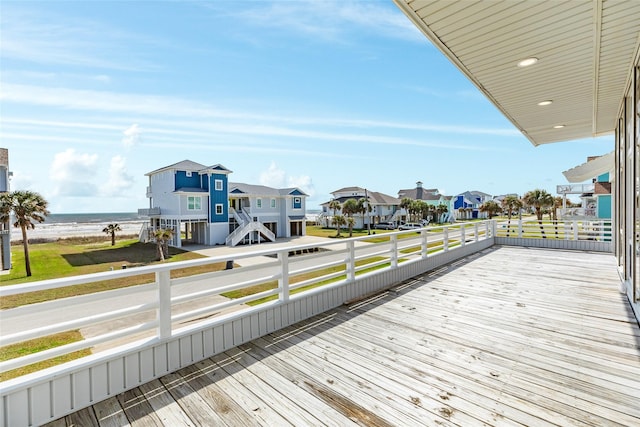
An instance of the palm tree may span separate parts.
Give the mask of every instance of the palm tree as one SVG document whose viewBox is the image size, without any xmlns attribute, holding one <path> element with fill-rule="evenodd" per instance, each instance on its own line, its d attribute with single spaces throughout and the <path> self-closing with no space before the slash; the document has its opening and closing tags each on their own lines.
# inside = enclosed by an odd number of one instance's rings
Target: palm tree
<svg viewBox="0 0 640 427">
<path fill-rule="evenodd" d="M 9 220 L 12 212 L 15 217 L 14 227 L 20 227 L 22 232 L 22 238 L 24 253 L 26 273 L 27 277 L 32 276 L 29 253 L 27 234 L 27 229 L 35 227 L 34 221 L 40 223 L 44 222 L 46 216 L 50 213 L 47 209 L 48 203 L 41 195 L 35 192 L 27 191 L 16 191 L 14 192 L 0 194 L 0 222 L 5 222 Z"/>
<path fill-rule="evenodd" d="M 348 218 L 352 218 L 354 214 L 358 213 L 360 209 L 358 203 L 355 199 L 351 198 L 346 200 L 342 206 L 342 211 Z M 351 222 L 347 218 L 347 224 L 349 227 L 349 232 L 351 238 L 352 232 L 355 221 Z"/>
<path fill-rule="evenodd" d="M 414 200 L 408 197 L 405 197 L 401 199 L 400 208 L 405 210 L 408 216 L 409 214 L 409 210 Z"/>
<path fill-rule="evenodd" d="M 357 203 L 358 203 L 359 212 L 363 217 L 363 225 L 364 227 L 365 218 L 369 219 L 368 220 L 367 222 L 369 234 L 370 234 L 370 219 L 368 214 L 373 210 L 365 197 L 358 199 Z"/>
<path fill-rule="evenodd" d="M 120 225 L 116 223 L 114 224 L 110 224 L 102 230 L 104 233 L 111 236 L 111 245 L 115 247 L 115 238 L 116 232 L 122 231 L 121 230 Z"/>
<path fill-rule="evenodd" d="M 558 237 L 558 224 L 557 209 L 563 206 L 563 198 L 559 196 L 557 196 L 553 199 L 554 203 L 552 209 L 552 219 L 554 223 L 555 232 L 556 240 Z"/>
<path fill-rule="evenodd" d="M 337 232 L 336 237 L 340 237 L 340 231 L 342 226 L 346 224 L 346 220 L 344 216 L 342 215 L 338 215 L 334 216 L 334 222 L 336 226 L 337 230 Z"/>
<path fill-rule="evenodd" d="M 172 239 L 174 234 L 174 230 L 170 228 L 164 229 L 160 228 L 153 231 L 153 236 L 156 242 L 157 247 L 158 251 L 159 260 L 163 261 L 168 258 L 168 242 Z"/>
<path fill-rule="evenodd" d="M 448 212 L 448 207 L 444 204 L 440 203 L 442 204 L 440 204 L 436 206 L 437 222 L 441 224 L 442 214 Z"/>
<path fill-rule="evenodd" d="M 507 211 L 508 217 L 507 233 L 507 237 L 509 237 L 510 229 L 510 223 L 513 213 L 517 211 L 518 213 L 522 209 L 523 203 L 517 196 L 511 195 L 507 195 L 502 201 L 502 208 Z"/>
<path fill-rule="evenodd" d="M 479 208 L 479 212 L 486 212 L 488 215 L 488 219 L 492 219 L 493 216 L 502 211 L 502 209 L 500 205 L 499 205 L 495 201 L 492 200 L 484 202 Z"/>
<path fill-rule="evenodd" d="M 553 196 L 546 191 L 540 189 L 536 189 L 526 193 L 523 197 L 523 201 L 526 206 L 533 207 L 535 211 L 537 219 L 539 223 L 541 231 L 542 238 L 546 238 L 543 227 L 542 223 L 543 211 L 545 207 L 553 206 L 554 203 Z"/>
<path fill-rule="evenodd" d="M 335 220 L 337 210 L 340 210 L 341 208 L 341 204 L 338 200 L 334 199 L 330 201 L 328 207 L 333 210 L 333 216 Z M 338 234 L 339 232 L 339 227 L 338 229 Z"/>
<path fill-rule="evenodd" d="M 350 216 L 346 218 L 346 223 L 349 229 L 349 237 L 352 237 L 353 229 L 353 227 L 355 223 L 355 219 L 351 216 Z"/>
</svg>

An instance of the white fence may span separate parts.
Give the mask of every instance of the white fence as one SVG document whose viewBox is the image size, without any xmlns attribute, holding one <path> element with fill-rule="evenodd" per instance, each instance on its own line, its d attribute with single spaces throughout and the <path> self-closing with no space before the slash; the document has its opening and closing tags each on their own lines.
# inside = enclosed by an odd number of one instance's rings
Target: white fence
<svg viewBox="0 0 640 427">
<path fill-rule="evenodd" d="M 85 348 L 106 345 L 106 350 L 80 359 L 0 383 L 0 426 L 38 425 L 53 420 L 235 346 L 358 298 L 380 291 L 409 278 L 493 245 L 493 231 L 491 222 L 472 224 L 398 232 L 274 250 L 264 250 L 231 256 L 216 257 L 37 282 L 0 288 L 0 297 L 72 286 L 81 286 L 94 282 L 134 276 L 155 275 L 154 283 L 77 297 L 62 310 L 56 309 L 61 302 L 54 301 L 21 309 L 21 314 L 30 316 L 40 312 L 41 324 L 30 323 L 30 327 L 7 332 L 4 327 L 0 343 L 6 345 L 66 330 L 74 330 L 97 324 L 124 326 L 75 343 L 0 363 L 0 370 L 5 371 Z M 230 261 L 242 264 L 242 259 L 269 255 L 274 260 L 256 265 L 173 279 L 170 273 L 177 269 Z M 52 305 L 56 315 L 47 312 L 47 304 Z M 12 310 L 4 310 L 3 319 L 9 318 Z M 134 339 L 122 345 L 121 340 Z"/>
<path fill-rule="evenodd" d="M 611 220 L 542 221 L 541 223 L 534 219 L 525 221 L 498 221 L 496 228 L 496 244 L 536 247 L 555 249 L 565 249 L 612 252 L 612 224 Z"/>
<path fill-rule="evenodd" d="M 103 326 L 102 332 L 78 342 L 0 363 L 0 371 L 6 371 L 79 350 L 99 346 L 105 349 L 92 355 L 0 383 L 0 426 L 27 426 L 43 424 L 231 348 L 323 312 L 349 301 L 379 292 L 412 277 L 490 247 L 497 241 L 496 230 L 504 231 L 494 220 L 374 235 L 274 250 L 266 250 L 37 282 L 0 288 L 0 297 L 135 276 L 142 278 L 151 274 L 154 278 L 152 283 L 78 297 L 71 300 L 58 300 L 15 309 L 19 315 L 12 319 L 12 309 L 3 311 L 3 329 L 0 346 L 64 331 Z M 259 264 L 179 278 L 171 278 L 174 270 L 219 263 L 237 262 L 259 256 L 269 256 L 271 260 Z M 528 224 L 518 225 L 519 236 L 528 236 Z"/>
</svg>

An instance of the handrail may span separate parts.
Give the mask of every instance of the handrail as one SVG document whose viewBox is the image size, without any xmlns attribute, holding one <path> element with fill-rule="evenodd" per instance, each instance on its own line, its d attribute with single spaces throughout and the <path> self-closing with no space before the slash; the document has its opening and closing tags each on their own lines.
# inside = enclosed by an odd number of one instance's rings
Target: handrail
<svg viewBox="0 0 640 427">
<path fill-rule="evenodd" d="M 150 329 L 152 338 L 165 339 L 173 335 L 178 321 L 191 319 L 193 325 L 199 321 L 196 316 L 232 315 L 227 310 L 236 310 L 240 313 L 258 300 L 273 298 L 275 304 L 285 303 L 295 292 L 310 292 L 307 287 L 347 284 L 362 275 L 383 274 L 437 254 L 456 250 L 483 240 L 498 237 L 541 238 L 540 224 L 534 220 L 521 222 L 499 219 L 479 222 L 460 222 L 450 225 L 434 225 L 426 228 L 377 234 L 274 249 L 261 247 L 251 252 L 229 254 L 173 263 L 167 263 L 0 287 L 0 297 L 72 286 L 119 278 L 155 274 L 155 280 L 151 283 L 74 298 L 97 309 L 91 316 L 74 314 L 74 304 L 69 304 L 65 319 L 53 322 L 46 318 L 47 306 L 55 306 L 55 301 L 42 303 L 32 309 L 8 309 L 3 311 L 3 335 L 0 340 L 2 345 L 47 335 L 57 331 L 76 329 L 101 322 L 124 318 L 125 328 L 83 341 L 66 348 L 75 350 L 86 348 L 114 337 L 121 338 Z M 552 222 L 544 221 L 543 228 L 546 239 L 589 240 L 611 240 L 611 224 L 605 221 L 592 221 Z M 242 265 L 242 259 L 268 255 L 276 257 L 273 262 L 174 279 L 169 278 L 172 270 L 233 261 Z M 43 311 L 45 319 L 42 324 L 31 324 L 27 330 L 10 330 L 12 316 L 17 315 L 18 311 L 31 313 Z M 136 327 L 127 321 L 129 316 L 147 313 L 156 310 L 156 320 Z M 23 366 L 45 356 L 40 355 L 12 359 L 0 365 L 1 369 Z M 313 247 L 325 250 L 302 256 L 296 256 L 296 252 L 304 252 Z M 147 300 L 139 301 L 140 292 L 145 292 Z M 201 303 L 195 307 L 182 306 L 192 302 Z M 58 349 L 45 355 L 63 351 Z"/>
</svg>

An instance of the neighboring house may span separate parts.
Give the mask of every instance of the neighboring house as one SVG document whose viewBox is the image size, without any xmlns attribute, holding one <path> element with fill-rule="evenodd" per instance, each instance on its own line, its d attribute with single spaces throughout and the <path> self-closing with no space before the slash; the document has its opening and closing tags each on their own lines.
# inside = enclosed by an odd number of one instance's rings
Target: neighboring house
<svg viewBox="0 0 640 427">
<path fill-rule="evenodd" d="M 147 173 L 150 182 L 146 192 L 149 199 L 149 209 L 140 209 L 139 213 L 150 217 L 149 228 L 139 236 L 144 241 L 151 239 L 153 230 L 170 228 L 174 230 L 174 237 L 169 244 L 180 248 L 185 240 L 197 244 L 211 245 L 226 244 L 232 246 L 245 242 L 250 243 L 305 234 L 305 193 L 298 189 L 279 189 L 228 182 L 228 175 L 233 172 L 220 164 L 206 166 L 189 160 L 185 160 Z M 273 204 L 272 199 L 275 199 L 275 208 L 270 208 Z M 263 208 L 263 198 L 266 204 Z"/>
<path fill-rule="evenodd" d="M 0 222 L 0 264 L 1 270 L 9 270 L 11 267 L 11 250 L 10 243 L 11 237 L 10 220 L 8 219 L 4 222 Z M 11 175 L 9 171 L 9 166 L 8 149 L 4 148 L 0 148 L 0 193 L 5 193 L 10 191 L 9 184 L 9 179 Z"/>
<path fill-rule="evenodd" d="M 370 223 L 371 227 L 380 222 L 396 222 L 399 215 L 405 215 L 400 208 L 400 200 L 392 196 L 382 193 L 353 186 L 355 187 L 346 187 L 332 192 L 333 199 L 342 204 L 349 199 L 355 199 L 356 201 L 363 198 L 367 200 L 370 207 L 371 211 L 354 215 L 354 228 L 361 229 L 366 228 Z M 321 203 L 322 212 L 318 219 L 319 223 L 324 226 L 332 226 L 333 210 L 329 208 L 329 202 Z M 336 214 L 341 215 L 342 213 L 339 209 Z"/>
<path fill-rule="evenodd" d="M 613 152 L 605 155 L 588 157 L 587 162 L 563 172 L 569 182 L 577 183 L 589 180 L 592 181 L 588 183 L 569 185 L 558 185 L 556 190 L 558 194 L 562 195 L 565 201 L 568 194 L 580 194 L 581 208 L 567 208 L 565 202 L 562 209 L 558 209 L 560 219 L 578 219 L 593 218 L 608 219 L 612 218 L 612 172 L 615 168 Z"/>
<path fill-rule="evenodd" d="M 486 193 L 478 191 L 467 191 L 453 197 L 453 209 L 457 219 L 470 219 L 487 218 L 487 213 L 479 211 L 480 206 L 487 201 L 492 200 L 492 196 Z"/>
<path fill-rule="evenodd" d="M 452 212 L 452 196 L 447 196 L 440 194 L 438 189 L 425 189 L 422 182 L 418 181 L 415 188 L 411 189 L 403 189 L 398 191 L 398 199 L 408 198 L 415 200 L 421 200 L 425 202 L 429 205 L 435 207 L 442 205 L 446 206 L 448 213 Z M 441 215 L 438 222 L 449 222 L 449 215 Z"/>
</svg>

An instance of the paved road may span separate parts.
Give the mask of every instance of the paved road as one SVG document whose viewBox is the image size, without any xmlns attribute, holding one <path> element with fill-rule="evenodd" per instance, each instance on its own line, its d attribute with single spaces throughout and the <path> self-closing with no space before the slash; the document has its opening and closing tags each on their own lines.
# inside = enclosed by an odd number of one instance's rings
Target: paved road
<svg viewBox="0 0 640 427">
<path fill-rule="evenodd" d="M 99 301 L 95 301 L 95 295 L 86 295 L 49 301 L 0 311 L 1 334 L 8 335 L 22 331 L 96 315 L 125 307 L 153 302 L 157 300 L 156 284 L 148 284 L 129 288 L 102 292 Z M 256 278 L 274 275 L 280 271 L 275 258 L 261 256 L 239 260 L 239 264 L 247 267 L 261 263 L 265 268 L 238 268 L 231 271 L 226 271 L 218 277 L 201 280 L 195 279 L 183 284 L 172 286 L 172 296 L 179 296 L 214 288 L 218 288 Z M 308 237 L 298 238 L 286 242 L 264 243 L 259 246 L 200 248 L 195 252 L 210 256 L 222 256 L 251 251 L 270 249 L 277 250 L 289 246 L 323 242 L 326 243 L 328 239 Z M 297 256 L 290 258 L 289 266 L 291 271 L 344 259 L 345 254 L 335 252 L 346 247 L 345 241 L 340 241 L 330 246 L 331 251 Z M 97 335 L 132 324 L 134 319 L 137 323 L 155 319 L 155 311 L 136 315 L 135 319 L 127 318 L 100 324 L 82 330 L 84 337 Z M 200 298 L 173 308 L 173 315 L 224 301 L 226 298 L 217 295 L 209 298 Z M 390 249 L 390 243 L 374 244 L 356 241 L 358 256 Z M 400 245 L 420 244 L 420 236 L 400 240 Z M 442 233 L 429 233 L 429 241 L 441 237 Z M 459 232 L 450 233 L 450 240 L 459 237 Z"/>
</svg>

